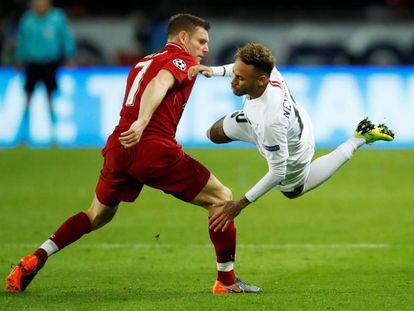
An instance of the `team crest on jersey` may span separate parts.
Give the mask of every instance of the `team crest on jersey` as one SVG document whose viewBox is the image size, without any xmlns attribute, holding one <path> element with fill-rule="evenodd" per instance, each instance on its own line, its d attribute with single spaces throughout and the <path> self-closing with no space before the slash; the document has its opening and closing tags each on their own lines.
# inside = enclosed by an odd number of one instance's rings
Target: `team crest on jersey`
<svg viewBox="0 0 414 311">
<path fill-rule="evenodd" d="M 185 71 L 186 67 L 186 63 L 181 59 L 175 59 L 174 58 L 173 63 L 179 70 L 184 71 Z"/>
</svg>

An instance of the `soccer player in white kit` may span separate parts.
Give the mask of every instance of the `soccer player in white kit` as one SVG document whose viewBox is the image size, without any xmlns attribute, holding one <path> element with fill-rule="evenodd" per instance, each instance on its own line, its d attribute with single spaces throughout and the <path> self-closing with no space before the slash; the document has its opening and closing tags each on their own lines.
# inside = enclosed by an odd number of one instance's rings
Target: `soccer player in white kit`
<svg viewBox="0 0 414 311">
<path fill-rule="evenodd" d="M 239 50 L 236 55 L 234 64 L 216 67 L 210 67 L 199 65 L 192 68 L 189 72 L 190 78 L 199 72 L 208 77 L 215 76 L 232 76 L 231 86 L 234 93 L 239 96 L 243 96 L 243 109 L 231 113 L 219 120 L 209 129 L 207 134 L 210 140 L 215 143 L 225 143 L 233 141 L 244 141 L 255 145 L 268 164 L 268 171 L 240 200 L 223 202 L 218 204 L 224 207 L 222 211 L 215 214 L 210 218 L 210 228 L 217 230 L 226 230 L 228 223 L 242 211 L 246 206 L 255 201 L 274 187 L 278 188 L 287 198 L 296 198 L 317 187 L 331 177 L 344 163 L 348 161 L 356 150 L 366 143 L 372 143 L 378 140 L 392 141 L 395 134 L 383 124 L 376 126 L 366 119 L 360 122 L 354 135 L 330 153 L 312 161 L 315 147 L 315 141 L 311 122 L 307 113 L 303 107 L 295 102 L 284 79 L 275 66 L 275 59 L 269 49 L 260 44 L 249 43 Z"/>
</svg>

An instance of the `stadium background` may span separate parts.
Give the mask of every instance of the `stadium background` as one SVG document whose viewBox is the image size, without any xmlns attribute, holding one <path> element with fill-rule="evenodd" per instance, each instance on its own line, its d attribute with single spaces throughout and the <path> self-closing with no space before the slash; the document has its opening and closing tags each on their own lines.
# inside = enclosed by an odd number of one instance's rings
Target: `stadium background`
<svg viewBox="0 0 414 311">
<path fill-rule="evenodd" d="M 128 68 L 141 56 L 157 51 L 164 44 L 166 17 L 182 10 L 202 15 L 210 20 L 212 24 L 210 50 L 205 63 L 215 65 L 232 62 L 232 56 L 237 48 L 247 42 L 260 42 L 269 46 L 277 57 L 278 65 L 286 77 L 296 100 L 307 107 L 314 122 L 318 147 L 334 147 L 353 132 L 355 124 L 364 116 L 369 116 L 376 122 L 386 122 L 399 133 L 394 144 L 379 144 L 380 147 L 414 147 L 414 123 L 409 121 L 414 117 L 414 86 L 413 71 L 414 57 L 413 4 L 407 0 L 390 0 L 386 1 L 367 1 L 362 4 L 358 1 L 320 2 L 281 1 L 265 3 L 259 7 L 254 5 L 233 6 L 231 1 L 207 1 L 197 5 L 191 1 L 179 1 L 173 4 L 167 1 L 126 1 L 121 5 L 107 3 L 72 1 L 54 1 L 69 14 L 71 28 L 77 43 L 76 68 L 62 68 L 59 73 L 60 91 L 56 94 L 54 107 L 57 117 L 55 133 L 57 144 L 62 147 L 101 147 L 117 121 Z M 14 62 L 13 51 L 18 20 L 26 6 L 26 2 L 14 0 L 1 2 L 1 35 L 2 66 L 0 74 L 0 147 L 17 147 L 24 138 L 31 147 L 46 147 L 50 145 L 52 132 L 44 90 L 40 86 L 32 101 L 29 132 L 21 125 L 24 103 L 21 74 L 13 69 Z M 240 99 L 231 94 L 229 80 L 200 78 L 191 97 L 178 132 L 178 139 L 186 147 L 213 147 L 205 137 L 205 130 L 221 116 L 240 107 Z"/>
<path fill-rule="evenodd" d="M 78 45 L 77 66 L 62 69 L 59 74 L 60 91 L 55 98 L 58 148 L 50 146 L 51 131 L 43 89 L 39 89 L 33 100 L 28 146 L 20 145 L 23 134 L 20 123 L 23 101 L 22 78 L 14 68 L 13 51 L 16 23 L 28 2 L 21 0 L 1 0 L 0 5 L 1 52 L 0 85 L 0 278 L 2 283 L 19 258 L 35 249 L 69 216 L 89 206 L 102 162 L 99 149 L 116 122 L 128 67 L 141 55 L 154 51 L 163 44 L 162 31 L 166 16 L 182 11 L 202 15 L 212 22 L 209 64 L 229 62 L 236 47 L 248 41 L 261 42 L 271 47 L 289 83 L 296 100 L 307 107 L 313 120 L 318 142 L 317 156 L 325 153 L 352 133 L 357 122 L 366 115 L 378 122 L 384 121 L 397 130 L 396 142 L 365 147 L 322 187 L 297 200 L 289 200 L 273 190 L 237 217 L 238 243 L 236 270 L 241 279 L 264 287 L 264 295 L 252 296 L 213 297 L 209 292 L 215 277 L 215 258 L 207 233 L 205 212 L 146 186 L 136 203 L 122 205 L 113 221 L 96 233 L 85 236 L 77 243 L 53 256 L 24 295 L 10 295 L 0 290 L 0 310 L 155 310 L 240 310 L 412 310 L 414 305 L 413 228 L 414 220 L 412 182 L 414 162 L 414 79 L 414 4 L 408 0 L 370 1 L 284 1 L 253 2 L 237 6 L 234 1 L 55 1 L 68 15 Z M 226 78 L 207 79 L 200 77 L 185 111 L 178 139 L 186 147 L 186 151 L 206 165 L 238 198 L 264 175 L 267 165 L 254 148 L 217 148 L 206 141 L 204 134 L 210 124 L 225 113 L 240 106 L 240 99 L 231 95 Z"/>
</svg>

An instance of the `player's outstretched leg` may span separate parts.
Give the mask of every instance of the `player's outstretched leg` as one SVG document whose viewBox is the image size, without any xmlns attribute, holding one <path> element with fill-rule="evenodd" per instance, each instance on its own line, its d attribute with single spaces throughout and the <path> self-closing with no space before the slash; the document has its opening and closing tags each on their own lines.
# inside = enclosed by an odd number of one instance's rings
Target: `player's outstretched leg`
<svg viewBox="0 0 414 311">
<path fill-rule="evenodd" d="M 81 238 L 83 235 L 101 227 L 110 221 L 116 212 L 117 207 L 111 207 L 101 204 L 95 197 L 90 209 L 85 212 L 81 212 L 67 219 L 55 233 L 47 240 L 33 253 L 22 258 L 17 266 L 13 268 L 6 281 L 6 290 L 10 292 L 23 292 L 46 262 L 48 257 Z"/>
<path fill-rule="evenodd" d="M 390 141 L 394 139 L 394 134 L 384 123 L 377 126 L 375 126 L 367 117 L 358 124 L 355 134 L 349 139 L 329 154 L 320 157 L 313 161 L 311 164 L 309 176 L 305 184 L 301 195 L 319 186 L 327 180 L 343 165 L 350 159 L 356 150 L 366 143 L 371 144 L 377 141 L 383 140 L 384 141 Z"/>
</svg>

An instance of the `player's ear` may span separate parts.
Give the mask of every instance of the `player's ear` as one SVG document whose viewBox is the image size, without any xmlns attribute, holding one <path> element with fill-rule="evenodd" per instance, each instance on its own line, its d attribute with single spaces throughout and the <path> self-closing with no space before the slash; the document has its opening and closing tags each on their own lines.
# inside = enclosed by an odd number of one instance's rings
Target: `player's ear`
<svg viewBox="0 0 414 311">
<path fill-rule="evenodd" d="M 258 84 L 259 86 L 263 86 L 267 84 L 269 79 L 269 77 L 267 75 L 263 74 L 264 75 L 260 75 L 258 78 Z"/>
<path fill-rule="evenodd" d="M 189 34 L 185 31 L 183 30 L 179 32 L 178 35 L 179 42 L 182 44 L 186 44 L 184 43 L 189 40 L 188 39 Z"/>
</svg>

